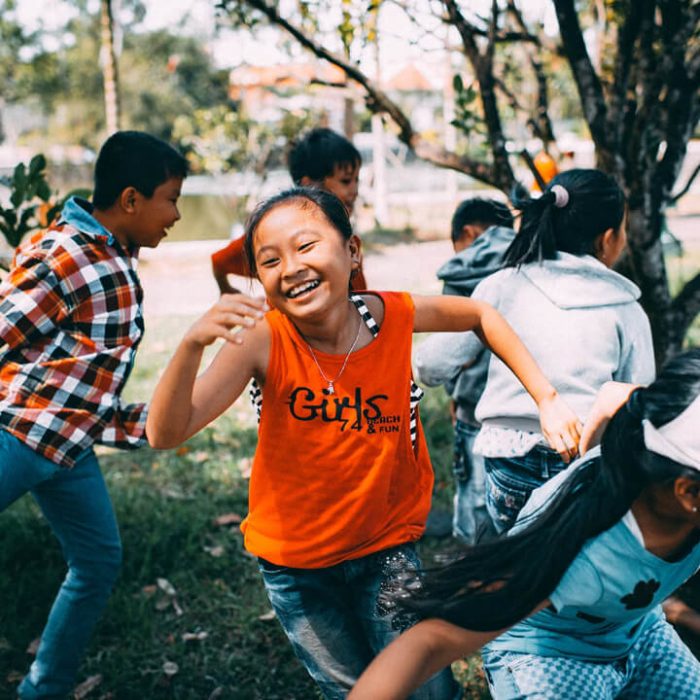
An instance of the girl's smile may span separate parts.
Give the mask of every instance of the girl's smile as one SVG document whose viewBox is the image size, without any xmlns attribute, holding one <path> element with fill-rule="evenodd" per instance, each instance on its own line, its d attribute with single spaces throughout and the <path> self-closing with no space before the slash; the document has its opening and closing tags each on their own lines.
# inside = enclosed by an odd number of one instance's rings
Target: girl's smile
<svg viewBox="0 0 700 700">
<path fill-rule="evenodd" d="M 357 259 L 357 250 L 354 240 L 345 241 L 339 232 L 313 204 L 292 201 L 273 208 L 263 217 L 255 232 L 254 249 L 257 273 L 268 297 L 274 306 L 293 317 L 301 315 L 308 320 L 317 320 L 337 303 L 343 304 L 347 298 L 351 271 Z"/>
</svg>

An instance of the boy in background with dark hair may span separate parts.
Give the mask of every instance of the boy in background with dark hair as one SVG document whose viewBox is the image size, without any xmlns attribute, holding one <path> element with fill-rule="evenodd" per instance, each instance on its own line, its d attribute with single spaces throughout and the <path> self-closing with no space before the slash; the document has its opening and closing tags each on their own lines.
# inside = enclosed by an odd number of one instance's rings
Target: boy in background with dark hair
<svg viewBox="0 0 700 700">
<path fill-rule="evenodd" d="M 289 153 L 288 162 L 290 174 L 295 185 L 323 189 L 338 197 L 351 215 L 358 195 L 359 174 L 362 162 L 360 153 L 348 139 L 328 128 L 314 128 L 293 145 Z M 231 274 L 249 277 L 250 273 L 246 262 L 242 237 L 232 240 L 226 247 L 212 254 L 212 269 L 221 293 L 235 293 L 239 291 L 230 285 L 226 275 Z M 361 262 L 351 281 L 352 290 L 367 289 Z"/>
<path fill-rule="evenodd" d="M 60 543 L 69 570 L 51 609 L 32 668 L 17 689 L 20 698 L 57 698 L 69 694 L 91 633 L 109 596 L 121 565 L 121 543 L 112 504 L 92 447 L 96 442 L 129 449 L 145 445 L 146 405 L 121 405 L 120 394 L 128 377 L 144 328 L 141 305 L 143 296 L 135 265 L 139 247 L 156 247 L 179 217 L 177 203 L 188 162 L 169 145 L 143 132 L 117 132 L 105 142 L 96 161 L 93 204 L 75 197 L 68 201 L 56 223 L 19 246 L 8 278 L 0 285 L 0 512 L 30 490 Z"/>
<path fill-rule="evenodd" d="M 484 349 L 473 363 L 463 368 L 455 379 L 444 386 L 451 397 L 455 434 L 453 471 L 456 479 L 453 518 L 453 535 L 467 544 L 474 544 L 478 535 L 491 520 L 486 512 L 484 492 L 485 476 L 483 456 L 473 454 L 473 445 L 480 426 L 474 415 L 475 408 L 486 384 L 490 352 Z M 443 281 L 443 294 L 470 296 L 478 283 L 501 268 L 504 255 L 515 235 L 512 214 L 504 203 L 490 199 L 474 198 L 463 201 L 456 209 L 451 222 L 451 237 L 455 255 L 437 270 L 437 277 Z M 429 376 L 432 355 L 419 347 L 416 359 L 417 370 L 423 381 Z"/>
</svg>

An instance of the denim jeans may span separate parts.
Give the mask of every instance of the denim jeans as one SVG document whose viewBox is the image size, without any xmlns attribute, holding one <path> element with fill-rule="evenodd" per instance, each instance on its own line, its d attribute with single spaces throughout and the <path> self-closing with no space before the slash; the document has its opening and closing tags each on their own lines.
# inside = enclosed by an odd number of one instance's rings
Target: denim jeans
<svg viewBox="0 0 700 700">
<path fill-rule="evenodd" d="M 72 690 L 79 665 L 94 627 L 106 603 L 121 566 L 121 545 L 115 514 L 98 463 L 92 451 L 87 451 L 70 470 L 62 468 L 41 456 L 5 430 L 0 429 L 0 512 L 29 490 L 33 495 L 61 546 L 68 571 L 50 612 L 34 662 L 18 689 L 19 697 L 25 699 L 63 698 Z"/>
<path fill-rule="evenodd" d="M 278 566 L 259 558 L 259 565 L 271 604 L 298 657 L 328 700 L 337 700 L 345 697 L 373 657 L 401 633 L 419 621 L 414 615 L 398 608 L 392 596 L 403 581 L 421 566 L 412 544 L 407 544 L 322 569 L 301 569 Z M 410 697 L 422 700 L 451 700 L 461 695 L 449 668 L 437 674 Z"/>
<path fill-rule="evenodd" d="M 566 700 L 578 698 L 589 700 L 700 700 L 700 664 L 669 623 L 663 620 L 650 628 L 633 646 L 627 657 L 606 663 L 585 661 L 565 656 L 545 656 L 496 650 L 490 650 L 488 646 L 482 650 L 484 667 L 492 697 L 496 700 Z"/>
<path fill-rule="evenodd" d="M 483 456 L 474 454 L 473 446 L 480 429 L 457 419 L 454 430 L 454 452 L 453 471 L 455 479 L 454 513 L 453 518 L 453 536 L 466 544 L 472 545 L 476 543 L 478 536 L 490 522 L 485 499 L 485 468 Z"/>
<path fill-rule="evenodd" d="M 499 533 L 505 532 L 514 524 L 518 514 L 527 501 L 531 492 L 568 466 L 554 450 L 538 445 L 525 455 L 517 457 L 503 458 L 485 458 L 486 482 L 486 507 L 494 526 Z"/>
</svg>

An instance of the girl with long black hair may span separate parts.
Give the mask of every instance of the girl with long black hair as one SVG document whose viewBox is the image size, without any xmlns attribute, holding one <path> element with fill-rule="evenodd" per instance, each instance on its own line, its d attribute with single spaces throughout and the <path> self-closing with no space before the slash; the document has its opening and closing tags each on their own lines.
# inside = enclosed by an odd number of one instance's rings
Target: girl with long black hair
<svg viewBox="0 0 700 700">
<path fill-rule="evenodd" d="M 600 386 L 609 380 L 647 385 L 654 379 L 655 367 L 650 325 L 638 301 L 641 292 L 634 283 L 611 269 L 625 247 L 625 196 L 615 179 L 597 169 L 573 169 L 555 177 L 539 199 L 513 197 L 515 208 L 523 211 L 519 230 L 505 255 L 504 268 L 480 282 L 471 296 L 493 305 L 508 320 L 582 422 L 586 419 Z M 548 447 L 538 427 L 537 408 L 502 362 L 491 358 L 486 386 L 474 413 L 482 427 L 474 445 L 475 452 L 485 457 L 487 510 L 498 533 L 510 528 L 532 490 L 567 467 L 567 460 Z M 431 385 L 453 381 L 484 349 L 474 333 L 430 337 L 417 348 L 416 363 L 420 379 Z"/>
<path fill-rule="evenodd" d="M 427 575 L 423 585 L 409 593 L 402 603 L 430 618 L 400 637 L 372 663 L 351 694 L 352 700 L 404 699 L 419 681 L 446 664 L 483 646 L 484 665 L 495 700 L 565 700 L 582 696 L 587 699 L 684 700 L 700 698 L 700 665 L 664 618 L 659 603 L 700 568 L 700 348 L 672 360 L 651 386 L 635 390 L 604 431 L 602 446 L 534 492 L 508 536 L 469 549 L 460 561 Z"/>
</svg>

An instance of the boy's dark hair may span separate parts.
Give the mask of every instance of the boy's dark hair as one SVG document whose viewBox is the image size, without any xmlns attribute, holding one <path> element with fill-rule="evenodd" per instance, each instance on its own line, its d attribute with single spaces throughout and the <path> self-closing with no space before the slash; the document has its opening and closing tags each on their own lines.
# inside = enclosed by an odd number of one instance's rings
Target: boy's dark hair
<svg viewBox="0 0 700 700">
<path fill-rule="evenodd" d="M 497 200 L 482 198 L 470 198 L 460 203 L 454 212 L 451 223 L 451 237 L 453 242 L 457 242 L 462 235 L 464 225 L 479 225 L 485 228 L 492 226 L 501 226 L 513 229 L 514 221 L 512 213 L 506 204 Z"/>
<path fill-rule="evenodd" d="M 625 211 L 625 195 L 613 177 L 596 169 L 571 169 L 557 175 L 548 184 L 541 197 L 534 199 L 515 190 L 511 198 L 516 209 L 523 211 L 519 232 L 505 254 L 505 267 L 513 267 L 546 259 L 556 259 L 558 251 L 576 255 L 594 255 L 596 239 L 610 228 L 618 230 L 623 220 Z M 557 206 L 555 193 L 552 188 L 558 185 L 564 188 L 568 196 L 566 204 Z"/>
<path fill-rule="evenodd" d="M 348 139 L 328 128 L 315 128 L 293 144 L 288 157 L 289 170 L 294 183 L 299 186 L 303 177 L 307 175 L 312 181 L 319 182 L 326 177 L 332 175 L 337 166 L 360 166 L 362 162 L 361 155 L 354 145 Z"/>
<path fill-rule="evenodd" d="M 173 177 L 185 178 L 188 171 L 188 161 L 169 144 L 147 133 L 135 131 L 120 131 L 115 133 L 106 140 L 101 148 L 95 165 L 93 203 L 96 208 L 104 210 L 114 204 L 123 190 L 128 187 L 132 187 L 149 199 L 157 187 Z"/>
</svg>

